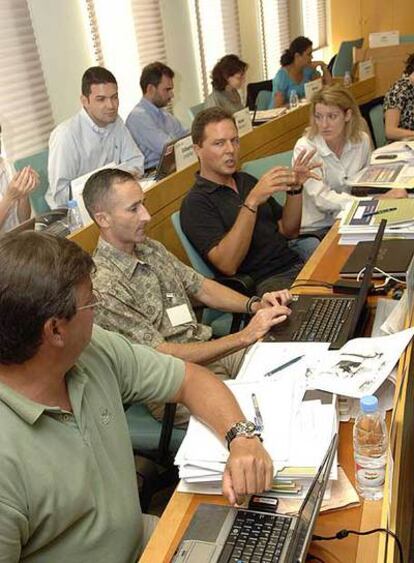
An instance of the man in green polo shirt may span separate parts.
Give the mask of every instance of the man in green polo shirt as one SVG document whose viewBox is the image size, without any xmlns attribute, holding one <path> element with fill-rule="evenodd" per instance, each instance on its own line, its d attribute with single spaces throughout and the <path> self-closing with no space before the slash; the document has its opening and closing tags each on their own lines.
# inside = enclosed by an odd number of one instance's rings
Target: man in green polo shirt
<svg viewBox="0 0 414 563">
<path fill-rule="evenodd" d="M 222 438 L 228 433 L 230 455 L 223 481 L 223 492 L 233 504 L 246 493 L 263 490 L 271 485 L 272 463 L 258 438 L 236 431 L 244 417 L 232 394 L 206 369 L 157 352 L 150 348 L 131 344 L 123 337 L 93 326 L 93 311 L 97 301 L 90 279 L 93 263 L 89 255 L 71 241 L 28 231 L 17 234 L 8 234 L 0 239 L 0 468 L 0 563 L 26 562 L 35 563 L 85 563 L 94 560 L 104 563 L 131 563 L 137 560 L 145 544 L 145 522 L 139 504 L 133 456 L 122 404 L 137 401 L 175 401 L 184 403 L 194 415 L 204 420 Z"/>
</svg>

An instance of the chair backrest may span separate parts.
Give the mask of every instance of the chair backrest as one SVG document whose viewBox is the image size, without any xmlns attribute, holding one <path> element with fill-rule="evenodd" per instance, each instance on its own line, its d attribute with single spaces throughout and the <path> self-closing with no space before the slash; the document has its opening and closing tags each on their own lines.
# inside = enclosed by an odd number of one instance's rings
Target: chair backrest
<svg viewBox="0 0 414 563">
<path fill-rule="evenodd" d="M 355 40 L 349 41 L 343 41 L 340 46 L 338 53 L 332 67 L 332 75 L 335 77 L 344 76 L 347 71 L 352 73 L 353 65 L 353 48 L 361 48 L 363 43 L 363 37 Z"/>
<path fill-rule="evenodd" d="M 263 90 L 258 93 L 256 100 L 256 106 L 257 110 L 266 110 L 270 107 L 272 99 L 272 92 L 270 91 Z"/>
<path fill-rule="evenodd" d="M 209 267 L 191 243 L 183 231 L 181 227 L 180 220 L 180 212 L 176 210 L 171 216 L 171 220 L 178 237 L 185 250 L 190 261 L 194 269 L 200 273 L 204 276 L 208 278 L 214 278 L 214 273 Z"/>
<path fill-rule="evenodd" d="M 242 170 L 254 176 L 258 179 L 265 173 L 273 167 L 278 166 L 291 166 L 293 154 L 292 150 L 287 151 L 251 161 L 243 163 Z M 286 195 L 284 192 L 280 192 L 274 195 L 274 199 L 281 205 L 284 205 L 286 199 Z"/>
<path fill-rule="evenodd" d="M 264 91 L 272 91 L 272 80 L 266 80 L 264 81 L 249 83 L 247 86 L 247 94 L 246 103 L 250 110 L 254 110 L 256 106 L 256 102 L 259 92 Z"/>
<path fill-rule="evenodd" d="M 48 160 L 48 149 L 45 149 L 39 153 L 18 160 L 14 163 L 17 170 L 20 170 L 26 166 L 29 165 L 39 173 L 40 181 L 38 188 L 30 195 L 30 200 L 34 213 L 38 215 L 50 210 L 44 196 L 48 188 L 48 174 L 47 170 Z"/>
<path fill-rule="evenodd" d="M 376 147 L 377 148 L 381 147 L 387 144 L 387 140 L 385 135 L 384 114 L 383 104 L 381 103 L 373 107 L 369 112 L 369 116 L 373 132 L 374 139 Z"/>
<path fill-rule="evenodd" d="M 372 139 L 376 148 L 378 148 L 386 144 L 384 121 L 383 103 L 384 99 L 384 96 L 379 96 L 359 106 L 361 114 L 367 122 Z"/>
<path fill-rule="evenodd" d="M 204 108 L 204 102 L 203 102 L 201 103 L 200 103 L 190 107 L 189 110 L 190 115 L 191 119 L 194 119 L 197 114 L 201 112 Z"/>
</svg>

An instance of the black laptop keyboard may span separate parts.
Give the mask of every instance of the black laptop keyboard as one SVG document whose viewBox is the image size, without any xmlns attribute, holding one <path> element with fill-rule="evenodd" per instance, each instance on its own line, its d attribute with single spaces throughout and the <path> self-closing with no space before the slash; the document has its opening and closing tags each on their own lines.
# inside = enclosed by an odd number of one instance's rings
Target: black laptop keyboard
<svg viewBox="0 0 414 563">
<path fill-rule="evenodd" d="M 269 515 L 251 512 L 239 511 L 217 563 L 271 563 L 279 561 L 283 546 L 286 540 L 288 531 L 291 524 L 291 518 L 269 514 Z"/>
<path fill-rule="evenodd" d="M 299 328 L 293 333 L 292 341 L 298 341 L 335 342 L 344 324 L 347 320 L 353 308 L 355 302 L 355 298 L 339 297 L 333 298 L 314 298 Z"/>
</svg>

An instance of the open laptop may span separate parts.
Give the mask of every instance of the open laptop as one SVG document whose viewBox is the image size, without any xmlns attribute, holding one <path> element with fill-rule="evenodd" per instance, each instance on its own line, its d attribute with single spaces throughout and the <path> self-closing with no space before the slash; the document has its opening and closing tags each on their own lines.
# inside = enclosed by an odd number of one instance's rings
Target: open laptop
<svg viewBox="0 0 414 563">
<path fill-rule="evenodd" d="M 237 509 L 232 507 L 209 504 L 201 504 L 194 515 L 173 559 L 173 563 L 227 563 L 238 561 L 245 563 L 252 561 L 268 561 L 284 563 L 301 563 L 305 561 L 315 524 L 317 519 L 337 447 L 338 435 L 335 434 L 297 515 L 291 516 L 277 513 L 273 514 L 256 510 Z"/>
<path fill-rule="evenodd" d="M 156 170 L 144 175 L 144 180 L 151 180 L 158 181 L 170 175 L 176 171 L 176 161 L 175 156 L 174 145 L 180 140 L 189 135 L 187 134 L 170 141 L 165 144 L 162 151 Z"/>
<path fill-rule="evenodd" d="M 290 307 L 292 312 L 285 322 L 272 328 L 264 340 L 288 342 L 292 341 L 319 342 L 330 342 L 330 349 L 339 349 L 350 339 L 362 333 L 368 316 L 366 304 L 371 284 L 374 268 L 386 225 L 386 220 L 382 220 L 371 248 L 364 272 L 359 291 L 357 295 L 336 294 L 332 295 L 319 295 L 311 294 L 295 295 Z"/>
</svg>

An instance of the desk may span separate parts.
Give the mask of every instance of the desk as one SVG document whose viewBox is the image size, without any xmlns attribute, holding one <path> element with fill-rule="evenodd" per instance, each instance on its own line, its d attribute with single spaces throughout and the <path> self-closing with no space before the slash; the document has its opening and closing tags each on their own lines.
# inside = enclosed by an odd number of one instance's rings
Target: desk
<svg viewBox="0 0 414 563">
<path fill-rule="evenodd" d="M 139 563 L 167 563 L 172 556 L 198 504 L 202 502 L 225 503 L 225 498 L 209 495 L 195 495 L 175 492 L 168 505 L 153 536 L 141 558 Z M 410 389 L 405 388 L 396 405 L 399 423 L 395 428 L 396 456 L 392 489 L 395 500 L 392 507 L 391 517 L 400 522 L 392 528 L 398 531 L 399 536 L 403 536 L 402 524 L 407 515 L 411 516 L 413 480 L 406 487 L 408 494 L 402 490 L 404 481 L 412 470 L 412 463 L 403 465 L 404 457 L 412 454 L 413 446 L 412 429 L 413 408 L 410 401 L 406 407 L 405 397 L 410 397 Z M 320 542 L 312 544 L 310 552 L 318 556 L 327 563 L 370 563 L 384 560 L 385 544 L 377 535 L 363 537 L 351 536 L 341 541 Z M 384 504 L 382 519 L 387 517 L 387 502 L 364 502 L 358 507 L 342 510 L 320 515 L 315 532 L 321 535 L 331 535 L 342 528 L 365 530 L 379 526 L 381 521 L 381 509 Z M 333 227 L 311 259 L 305 266 L 299 276 L 302 279 L 324 280 L 331 282 L 336 280 L 341 267 L 352 251 L 351 246 L 338 246 L 337 228 Z M 340 423 L 339 461 L 348 477 L 354 482 L 353 448 L 352 439 L 353 423 Z M 410 348 L 400 363 L 398 383 L 410 355 Z M 409 534 L 406 530 L 405 546 L 407 550 Z M 301 292 L 308 291 L 315 292 L 315 287 L 309 290 L 300 288 Z M 390 548 L 388 561 L 393 561 Z M 369 306 L 376 306 L 372 300 Z M 321 293 L 329 290 L 321 288 Z M 409 442 L 405 446 L 404 438 Z M 405 378 L 406 385 L 409 378 Z M 388 496 L 387 490 L 384 499 Z"/>
<path fill-rule="evenodd" d="M 148 236 L 161 242 L 174 254 L 184 262 L 188 263 L 187 257 L 176 235 L 170 219 L 171 215 L 180 208 L 182 199 L 194 183 L 194 176 L 199 164 L 194 164 L 160 181 L 147 191 L 145 195 L 145 203 L 152 217 L 151 221 L 147 229 Z M 240 163 L 292 149 L 298 139 L 303 133 L 309 122 L 309 104 L 300 107 L 280 117 L 258 127 L 241 138 L 240 153 Z M 363 103 L 375 97 L 375 77 L 367 80 L 352 84 L 351 89 L 358 103 Z M 98 231 L 95 225 L 91 225 L 75 235 L 75 240 L 79 241 L 82 246 L 89 251 L 93 250 L 96 245 Z"/>
</svg>

